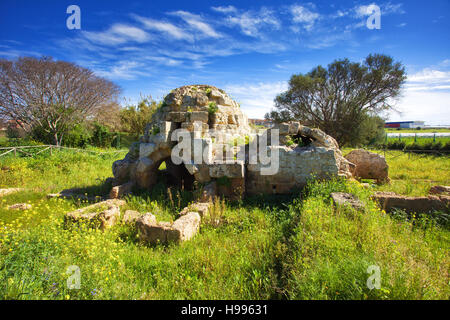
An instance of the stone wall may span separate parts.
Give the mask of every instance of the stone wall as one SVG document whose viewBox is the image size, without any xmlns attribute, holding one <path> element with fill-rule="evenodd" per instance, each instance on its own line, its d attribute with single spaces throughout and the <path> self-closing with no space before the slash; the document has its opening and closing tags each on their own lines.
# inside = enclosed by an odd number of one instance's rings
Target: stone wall
<svg viewBox="0 0 450 320">
<path fill-rule="evenodd" d="M 183 181 L 191 179 L 201 184 L 217 183 L 213 189 L 218 193 L 228 196 L 263 193 L 289 193 L 295 188 L 302 188 L 310 178 L 329 178 L 333 176 L 351 177 L 349 169 L 351 164 L 343 157 L 335 140 L 318 129 L 312 129 L 295 122 L 279 124 L 274 128 L 279 130 L 280 145 L 268 138 L 268 147 L 259 143 L 265 134 L 271 138 L 272 130 L 268 130 L 262 134 L 253 134 L 246 115 L 242 113 L 238 104 L 229 97 L 224 91 L 212 86 L 202 85 L 180 87 L 166 96 L 161 107 L 153 116 L 139 142 L 133 144 L 125 158 L 114 163 L 113 170 L 116 185 L 123 185 L 129 182 L 141 188 L 150 188 L 157 182 L 159 165 L 165 160 L 168 173 L 175 178 L 185 177 Z M 192 143 L 190 156 L 178 165 L 171 161 L 171 156 L 175 151 L 177 141 L 172 141 L 178 129 L 186 129 Z M 277 170 L 267 176 L 267 167 L 254 159 L 250 150 L 278 154 Z M 197 159 L 203 160 L 200 164 Z"/>
</svg>

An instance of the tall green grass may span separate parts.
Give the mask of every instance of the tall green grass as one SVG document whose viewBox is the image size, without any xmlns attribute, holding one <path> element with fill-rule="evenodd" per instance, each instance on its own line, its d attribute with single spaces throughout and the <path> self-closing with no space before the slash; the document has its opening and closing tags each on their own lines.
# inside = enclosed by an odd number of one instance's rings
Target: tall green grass
<svg viewBox="0 0 450 320">
<path fill-rule="evenodd" d="M 111 175 L 111 167 L 114 157 L 67 153 L 38 159 L 20 158 L 0 162 L 2 169 L 0 179 L 2 187 L 31 186 L 28 192 L 4 196 L 0 201 L 0 299 L 446 299 L 450 298 L 448 273 L 450 245 L 449 229 L 426 218 L 393 218 L 381 211 L 369 198 L 371 191 L 354 182 L 340 180 L 312 182 L 303 193 L 290 196 L 249 197 L 238 202 L 215 203 L 214 218 L 203 219 L 200 231 L 193 239 L 180 245 L 150 246 L 139 242 L 136 232 L 131 225 L 119 224 L 104 232 L 85 227 L 65 229 L 63 222 L 64 214 L 88 203 L 69 200 L 45 198 L 46 191 L 75 186 L 97 193 L 103 192 L 103 179 Z M 186 191 L 171 190 L 172 198 L 165 185 L 161 184 L 150 191 L 140 191 L 129 197 L 125 208 L 154 213 L 160 221 L 175 219 L 180 208 L 192 202 L 192 194 Z M 392 175 L 420 176 L 426 169 L 434 168 L 429 174 L 432 179 L 444 179 L 442 171 L 449 165 L 442 158 L 426 157 L 416 166 L 407 168 L 407 157 L 389 158 Z M 366 208 L 360 212 L 344 208 L 334 208 L 328 194 L 337 191 L 355 193 L 364 203 Z M 65 271 L 73 264 L 81 269 L 81 290 L 68 290 L 66 283 L 68 276 Z M 367 269 L 372 264 L 381 268 L 381 289 L 370 290 L 366 283 L 369 276 Z M 18 211 L 7 210 L 8 206 L 18 202 L 30 202 L 32 210 Z"/>
</svg>

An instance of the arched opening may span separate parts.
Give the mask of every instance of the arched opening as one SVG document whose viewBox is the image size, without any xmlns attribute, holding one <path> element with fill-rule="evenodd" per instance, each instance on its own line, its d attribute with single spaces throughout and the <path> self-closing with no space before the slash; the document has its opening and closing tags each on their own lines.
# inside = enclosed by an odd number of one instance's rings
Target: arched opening
<svg viewBox="0 0 450 320">
<path fill-rule="evenodd" d="M 294 134 L 293 139 L 294 143 L 298 144 L 298 147 L 306 147 L 310 146 L 313 141 L 314 140 L 310 137 L 299 134 L 295 135 Z"/>
<path fill-rule="evenodd" d="M 158 181 L 162 181 L 168 186 L 174 186 L 174 187 L 186 190 L 193 190 L 194 183 L 195 177 L 189 173 L 184 164 L 177 165 L 173 163 L 169 157 L 162 160 L 158 167 L 159 169 L 157 173 Z"/>
</svg>

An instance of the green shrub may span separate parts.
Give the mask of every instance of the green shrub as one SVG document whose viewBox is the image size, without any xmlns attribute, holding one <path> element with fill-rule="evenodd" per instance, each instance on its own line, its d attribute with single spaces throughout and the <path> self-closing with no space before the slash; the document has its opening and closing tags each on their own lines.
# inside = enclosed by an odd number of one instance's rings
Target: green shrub
<svg viewBox="0 0 450 320">
<path fill-rule="evenodd" d="M 210 102 L 209 104 L 208 111 L 210 115 L 211 115 L 215 114 L 218 110 L 218 108 L 216 102 Z"/>
<path fill-rule="evenodd" d="M 71 147 L 79 148 L 83 148 L 87 147 L 90 143 L 91 142 L 92 134 L 84 125 L 79 124 L 77 125 L 76 125 L 64 136 L 63 141 L 63 145 Z"/>
<path fill-rule="evenodd" d="M 115 134 L 110 132 L 108 128 L 108 127 L 105 126 L 99 123 L 94 123 L 91 142 L 92 145 L 98 147 L 111 147 L 112 142 L 115 136 Z"/>
</svg>

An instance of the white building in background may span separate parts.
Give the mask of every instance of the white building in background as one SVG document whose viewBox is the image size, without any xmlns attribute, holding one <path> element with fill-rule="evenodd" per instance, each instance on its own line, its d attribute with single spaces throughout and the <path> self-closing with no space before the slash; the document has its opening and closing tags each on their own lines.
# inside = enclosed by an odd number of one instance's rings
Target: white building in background
<svg viewBox="0 0 450 320">
<path fill-rule="evenodd" d="M 405 121 L 401 122 L 386 122 L 385 124 L 385 128 L 394 128 L 411 129 L 422 128 L 425 126 L 425 122 L 423 121 Z"/>
</svg>

